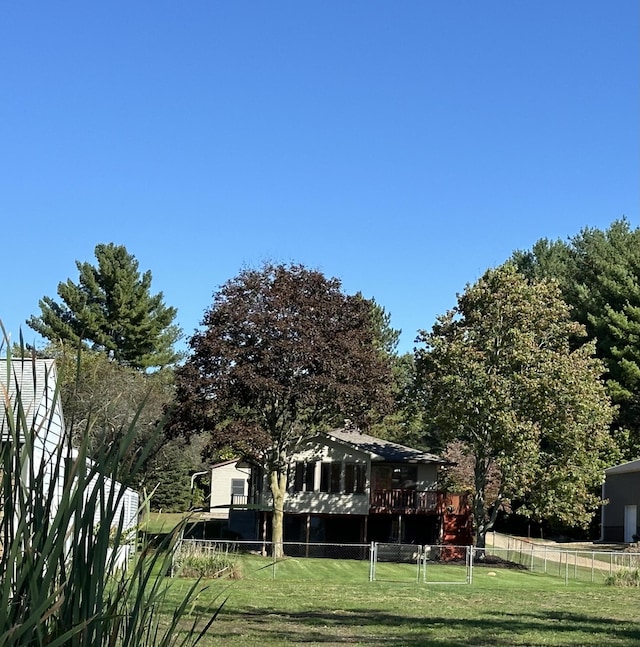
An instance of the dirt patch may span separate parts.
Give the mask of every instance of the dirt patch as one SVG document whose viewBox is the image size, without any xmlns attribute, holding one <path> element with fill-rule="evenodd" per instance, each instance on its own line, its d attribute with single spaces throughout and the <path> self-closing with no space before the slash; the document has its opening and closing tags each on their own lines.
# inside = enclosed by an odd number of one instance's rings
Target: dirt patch
<svg viewBox="0 0 640 647">
<path fill-rule="evenodd" d="M 483 558 L 474 560 L 474 566 L 479 567 L 495 567 L 521 571 L 529 569 L 526 566 L 509 560 L 504 559 L 494 555 L 485 555 Z"/>
</svg>

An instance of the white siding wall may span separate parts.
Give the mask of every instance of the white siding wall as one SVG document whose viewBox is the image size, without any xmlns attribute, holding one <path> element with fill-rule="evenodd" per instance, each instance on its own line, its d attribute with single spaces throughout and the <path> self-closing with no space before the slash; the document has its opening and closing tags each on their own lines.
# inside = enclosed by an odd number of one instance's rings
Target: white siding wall
<svg viewBox="0 0 640 647">
<path fill-rule="evenodd" d="M 42 397 L 39 403 L 33 402 L 34 411 L 25 411 L 27 419 L 33 421 L 34 436 L 33 469 L 36 474 L 42 468 L 43 476 L 43 482 L 45 490 L 53 488 L 54 492 L 53 501 L 53 511 L 58 509 L 62 496 L 64 485 L 64 469 L 60 469 L 56 479 L 55 472 L 58 448 L 64 441 L 64 424 L 60 400 L 54 396 L 57 378 L 54 362 L 47 362 L 46 375 L 38 373 L 38 378 L 44 382 L 38 385 L 42 390 Z M 33 376 L 29 372 L 25 372 L 22 380 L 33 380 Z"/>
<path fill-rule="evenodd" d="M 250 474 L 250 468 L 238 468 L 237 462 L 233 462 L 213 467 L 211 473 L 211 485 L 210 506 L 213 512 L 217 512 L 217 516 L 228 518 L 228 507 L 231 502 L 231 484 L 234 479 L 244 480 L 244 494 L 248 495 L 248 481 Z"/>
<path fill-rule="evenodd" d="M 99 483 L 103 482 L 103 489 L 100 494 L 104 493 L 105 500 L 108 501 L 112 490 L 115 488 L 114 495 L 115 508 L 112 526 L 119 526 L 121 514 L 123 520 L 122 531 L 137 527 L 139 509 L 140 505 L 138 492 L 130 488 L 126 488 L 119 482 L 107 477 L 102 477 L 95 475 L 85 493 L 85 502 L 95 487 L 99 487 Z M 94 518 L 94 524 L 99 524 L 101 519 L 100 514 L 100 505 L 98 504 L 95 511 Z M 89 465 L 86 469 L 90 469 Z"/>
</svg>

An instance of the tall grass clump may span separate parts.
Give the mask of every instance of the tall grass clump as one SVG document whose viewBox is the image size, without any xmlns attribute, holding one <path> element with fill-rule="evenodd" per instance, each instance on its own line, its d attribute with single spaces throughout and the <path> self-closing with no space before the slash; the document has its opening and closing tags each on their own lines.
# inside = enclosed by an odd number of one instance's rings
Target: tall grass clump
<svg viewBox="0 0 640 647">
<path fill-rule="evenodd" d="M 48 361 L 45 372 L 34 356 L 26 357 L 22 344 L 14 354 L 1 323 L 0 354 L 6 357 L 0 364 L 0 487 L 0 644 L 4 647 L 103 647 L 187 646 L 197 644 L 213 622 L 219 607 L 205 617 L 190 614 L 203 588 L 198 581 L 189 587 L 181 601 L 168 609 L 166 600 L 172 581 L 164 576 L 171 568 L 172 554 L 183 525 L 168 535 L 158 549 L 143 542 L 133 560 L 121 568 L 116 566 L 128 540 L 122 503 L 126 486 L 134 484 L 152 447 L 131 453 L 136 433 L 136 419 L 123 431 L 120 441 L 103 448 L 89 461 L 86 441 L 71 449 L 71 430 L 64 428 L 54 365 Z M 122 486 L 111 486 L 123 473 Z"/>
<path fill-rule="evenodd" d="M 632 570 L 622 569 L 605 577 L 605 584 L 609 586 L 624 587 L 640 587 L 640 570 L 636 569 Z"/>
<path fill-rule="evenodd" d="M 208 579 L 219 578 L 240 579 L 242 575 L 238 555 L 228 549 L 215 546 L 201 546 L 194 542 L 184 541 L 175 553 L 173 566 L 175 573 L 179 576 L 190 578 L 194 577 Z"/>
</svg>

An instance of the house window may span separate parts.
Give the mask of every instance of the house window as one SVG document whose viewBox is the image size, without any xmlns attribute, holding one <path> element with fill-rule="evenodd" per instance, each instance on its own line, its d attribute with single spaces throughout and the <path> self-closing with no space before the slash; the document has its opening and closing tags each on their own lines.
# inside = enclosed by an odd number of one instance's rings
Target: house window
<svg viewBox="0 0 640 647">
<path fill-rule="evenodd" d="M 294 491 L 298 492 L 303 491 L 314 491 L 315 462 L 296 462 L 294 476 Z"/>
<path fill-rule="evenodd" d="M 295 462 L 294 481 L 293 488 L 295 492 L 299 492 L 303 490 L 304 476 L 304 463 L 300 462 Z"/>
<path fill-rule="evenodd" d="M 365 487 L 365 481 L 366 467 L 364 464 L 352 463 L 347 463 L 345 466 L 345 493 L 357 493 L 359 494 L 364 493 Z"/>
<path fill-rule="evenodd" d="M 238 497 L 244 497 L 245 493 L 245 483 L 244 479 L 231 479 L 231 488 L 232 500 L 237 500 Z"/>
<path fill-rule="evenodd" d="M 394 467 L 392 477 L 392 489 L 416 490 L 417 481 L 417 467 L 415 466 L 408 466 Z"/>
<path fill-rule="evenodd" d="M 323 462 L 321 465 L 321 477 L 320 490 L 321 492 L 340 493 L 341 466 L 341 462 Z"/>
<path fill-rule="evenodd" d="M 314 491 L 315 471 L 315 462 L 309 462 L 305 464 L 305 482 L 304 480 L 305 491 Z"/>
</svg>

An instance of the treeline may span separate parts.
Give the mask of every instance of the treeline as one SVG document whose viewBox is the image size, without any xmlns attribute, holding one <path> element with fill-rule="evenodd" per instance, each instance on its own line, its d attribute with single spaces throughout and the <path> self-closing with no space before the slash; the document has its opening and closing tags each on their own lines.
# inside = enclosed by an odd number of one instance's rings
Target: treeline
<svg viewBox="0 0 640 647">
<path fill-rule="evenodd" d="M 175 324 L 176 310 L 165 305 L 162 293 L 151 294 L 151 272 L 140 273 L 136 259 L 122 245 L 97 245 L 97 265 L 78 262 L 79 279 L 58 284 L 58 299 L 43 297 L 39 314 L 26 323 L 52 343 L 40 350 L 74 369 L 64 371 L 64 411 L 76 434 L 89 436 L 93 447 L 112 440 L 138 415 L 139 443 L 144 445 L 157 421 L 166 420 L 165 431 L 140 478 L 140 486 L 152 491 L 154 507 L 177 511 L 199 502 L 191 491 L 191 474 L 240 450 L 264 464 L 285 497 L 287 460 L 305 434 L 350 420 L 375 435 L 452 456 L 459 466 L 448 474 L 452 486 L 473 492 L 479 544 L 501 510 L 515 510 L 537 520 L 553 520 L 566 525 L 587 525 L 598 504 L 598 488 L 604 466 L 639 455 L 640 441 L 640 233 L 623 218 L 604 231 L 587 228 L 566 241 L 539 240 L 530 250 L 515 252 L 502 267 L 491 269 L 461 294 L 455 307 L 418 335 L 416 354 L 397 355 L 398 334 L 383 306 L 360 295 L 344 295 L 339 281 L 299 265 L 272 265 L 244 271 L 224 284 L 205 313 L 201 330 L 188 340 L 189 352 L 182 358 L 174 348 L 182 332 Z"/>
</svg>

